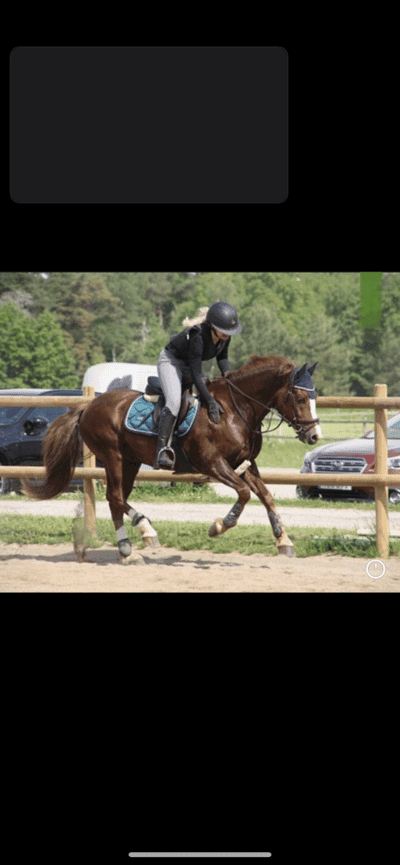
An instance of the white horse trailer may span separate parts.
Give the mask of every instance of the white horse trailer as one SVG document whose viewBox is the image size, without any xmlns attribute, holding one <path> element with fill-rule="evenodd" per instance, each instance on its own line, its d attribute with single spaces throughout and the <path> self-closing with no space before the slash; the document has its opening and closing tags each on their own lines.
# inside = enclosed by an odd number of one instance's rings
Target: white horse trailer
<svg viewBox="0 0 400 865">
<path fill-rule="evenodd" d="M 149 375 L 157 376 L 157 366 L 145 365 L 141 364 L 109 362 L 94 365 L 86 371 L 83 379 L 82 386 L 93 386 L 96 392 L 101 393 L 120 388 L 129 388 L 133 390 L 144 391 L 147 381 Z"/>
</svg>

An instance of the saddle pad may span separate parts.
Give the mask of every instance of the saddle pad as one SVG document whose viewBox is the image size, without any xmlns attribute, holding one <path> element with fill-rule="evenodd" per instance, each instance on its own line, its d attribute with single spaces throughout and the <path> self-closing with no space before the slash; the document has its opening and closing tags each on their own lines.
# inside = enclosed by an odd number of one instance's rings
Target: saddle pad
<svg viewBox="0 0 400 865">
<path fill-rule="evenodd" d="M 154 404 L 144 399 L 144 396 L 139 396 L 130 406 L 126 415 L 124 423 L 127 429 L 133 432 L 150 435 L 158 435 L 158 427 L 154 427 Z M 196 400 L 192 408 L 190 407 L 185 417 L 181 423 L 178 429 L 174 431 L 174 435 L 181 437 L 185 436 L 191 429 L 197 417 L 200 406 L 199 400 Z"/>
</svg>

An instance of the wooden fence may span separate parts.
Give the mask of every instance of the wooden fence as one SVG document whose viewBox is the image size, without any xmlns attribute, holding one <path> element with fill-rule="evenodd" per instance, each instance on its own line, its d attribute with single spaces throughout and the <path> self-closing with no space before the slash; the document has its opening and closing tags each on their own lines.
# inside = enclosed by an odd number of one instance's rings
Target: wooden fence
<svg viewBox="0 0 400 865">
<path fill-rule="evenodd" d="M 400 397 L 387 397 L 387 384 L 375 384 L 374 397 L 317 397 L 317 407 L 344 408 L 371 408 L 375 410 L 375 458 L 376 472 L 371 474 L 341 473 L 318 473 L 282 472 L 278 470 L 260 469 L 260 474 L 264 482 L 283 484 L 300 484 L 304 486 L 330 485 L 371 486 L 375 487 L 376 525 L 376 538 L 379 555 L 383 558 L 387 558 L 389 554 L 388 486 L 400 487 L 400 473 L 389 475 L 387 471 L 387 409 L 400 408 Z M 95 467 L 95 457 L 84 444 L 83 462 L 85 467 L 77 467 L 74 472 L 74 477 L 84 479 L 84 506 L 85 522 L 90 531 L 95 532 L 95 479 L 105 479 L 105 469 Z M 0 406 L 70 406 L 91 401 L 94 396 L 94 388 L 84 387 L 84 396 L 66 396 L 38 397 L 6 396 L 0 397 Z M 137 480 L 162 481 L 209 482 L 210 478 L 204 475 L 192 474 L 177 475 L 171 472 L 156 470 L 142 470 L 137 475 Z M 24 476 L 43 477 L 45 473 L 45 467 L 9 466 L 1 465 L 0 474 L 7 477 L 20 477 Z"/>
</svg>

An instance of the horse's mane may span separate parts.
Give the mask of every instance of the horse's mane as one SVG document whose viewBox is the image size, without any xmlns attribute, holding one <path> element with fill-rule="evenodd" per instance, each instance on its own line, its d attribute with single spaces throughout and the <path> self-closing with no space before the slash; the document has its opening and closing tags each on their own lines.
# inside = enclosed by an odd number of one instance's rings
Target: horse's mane
<svg viewBox="0 0 400 865">
<path fill-rule="evenodd" d="M 283 375 L 291 371 L 295 368 L 295 363 L 282 356 L 260 356 L 252 354 L 248 362 L 237 370 L 229 372 L 228 376 L 234 383 L 237 378 L 247 377 L 253 372 L 262 368 L 266 370 L 274 370 L 279 375 Z"/>
<path fill-rule="evenodd" d="M 256 371 L 260 371 L 264 369 L 266 373 L 272 371 L 278 376 L 283 376 L 291 371 L 295 368 L 296 364 L 284 357 L 280 356 L 260 356 L 252 354 L 247 363 L 238 369 L 231 371 L 227 374 L 227 378 L 234 383 L 242 381 L 253 374 Z M 219 385 L 225 386 L 225 379 L 218 378 L 212 382 L 212 390 L 214 393 L 215 386 L 219 391 Z"/>
</svg>

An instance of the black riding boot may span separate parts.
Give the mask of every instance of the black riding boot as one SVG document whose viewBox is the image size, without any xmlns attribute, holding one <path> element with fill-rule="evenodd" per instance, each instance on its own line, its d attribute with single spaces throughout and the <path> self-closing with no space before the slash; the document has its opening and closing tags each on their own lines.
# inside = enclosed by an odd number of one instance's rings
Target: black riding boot
<svg viewBox="0 0 400 865">
<path fill-rule="evenodd" d="M 171 470 L 173 468 L 175 461 L 175 455 L 173 449 L 167 446 L 168 441 L 174 425 L 176 418 L 169 409 L 165 406 L 160 417 L 159 426 L 157 448 L 157 456 L 153 467 Z"/>
</svg>

